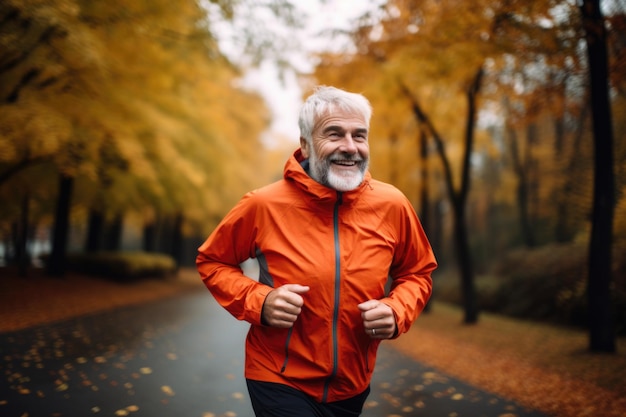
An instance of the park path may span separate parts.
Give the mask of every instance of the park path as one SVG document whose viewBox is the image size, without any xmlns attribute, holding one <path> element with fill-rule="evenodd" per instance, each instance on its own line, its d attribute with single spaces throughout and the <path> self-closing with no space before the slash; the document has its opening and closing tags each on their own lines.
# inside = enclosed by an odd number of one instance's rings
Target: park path
<svg viewBox="0 0 626 417">
<path fill-rule="evenodd" d="M 184 294 L 154 302 L 81 317 L 19 331 L 0 334 L 0 417 L 81 417 L 96 416 L 173 417 L 253 417 L 243 378 L 243 344 L 247 325 L 232 318 L 204 290 Z M 524 409 L 517 404 L 463 383 L 403 355 L 382 343 L 371 391 L 362 417 L 393 417 L 410 416 L 445 417 L 546 417 L 540 413 Z"/>
</svg>

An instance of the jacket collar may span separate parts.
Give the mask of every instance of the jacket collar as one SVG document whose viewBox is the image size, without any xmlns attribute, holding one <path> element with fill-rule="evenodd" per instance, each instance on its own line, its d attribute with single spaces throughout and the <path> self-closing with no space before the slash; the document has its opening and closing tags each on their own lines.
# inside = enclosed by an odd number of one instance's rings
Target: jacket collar
<svg viewBox="0 0 626 417">
<path fill-rule="evenodd" d="M 301 190 L 312 197 L 314 201 L 323 202 L 335 202 L 340 194 L 342 197 L 342 202 L 349 203 L 353 201 L 367 188 L 371 188 L 370 182 L 371 176 L 368 170 L 365 174 L 363 182 L 354 190 L 346 192 L 341 192 L 321 184 L 314 180 L 304 169 L 303 164 L 306 160 L 302 154 L 301 149 L 297 149 L 287 161 L 284 168 L 284 179 L 289 182 L 292 182 Z"/>
</svg>

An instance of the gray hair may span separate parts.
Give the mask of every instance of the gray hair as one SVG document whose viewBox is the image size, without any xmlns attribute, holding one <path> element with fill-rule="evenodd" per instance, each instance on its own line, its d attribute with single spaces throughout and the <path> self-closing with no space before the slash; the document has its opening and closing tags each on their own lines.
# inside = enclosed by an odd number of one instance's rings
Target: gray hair
<svg viewBox="0 0 626 417">
<path fill-rule="evenodd" d="M 307 98 L 300 111 L 298 123 L 299 123 L 300 135 L 310 143 L 312 142 L 312 135 L 316 120 L 321 116 L 338 108 L 346 111 L 355 112 L 363 116 L 368 128 L 372 113 L 372 108 L 370 103 L 367 98 L 360 94 L 348 92 L 331 86 L 317 86 L 313 94 Z"/>
</svg>

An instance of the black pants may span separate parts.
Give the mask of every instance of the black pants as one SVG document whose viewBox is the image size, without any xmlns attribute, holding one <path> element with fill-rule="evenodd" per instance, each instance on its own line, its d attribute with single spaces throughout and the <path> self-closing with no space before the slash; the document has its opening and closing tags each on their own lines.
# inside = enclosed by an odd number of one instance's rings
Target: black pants
<svg viewBox="0 0 626 417">
<path fill-rule="evenodd" d="M 247 385 L 253 407 L 256 417 L 357 417 L 361 414 L 364 403 L 370 391 L 369 387 L 362 393 L 349 399 L 330 403 L 319 403 L 307 395 L 291 387 L 281 384 L 251 380 L 247 380 Z"/>
</svg>

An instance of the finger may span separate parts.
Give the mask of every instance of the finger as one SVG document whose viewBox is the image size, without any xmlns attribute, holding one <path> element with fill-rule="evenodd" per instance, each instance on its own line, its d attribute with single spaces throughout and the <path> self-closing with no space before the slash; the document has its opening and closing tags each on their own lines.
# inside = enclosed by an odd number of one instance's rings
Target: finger
<svg viewBox="0 0 626 417">
<path fill-rule="evenodd" d="M 298 314 L 293 314 L 283 311 L 276 311 L 274 315 L 274 319 L 278 322 L 282 322 L 292 324 L 297 320 L 298 316 Z"/>
<path fill-rule="evenodd" d="M 274 327 L 287 328 L 292 327 L 294 322 L 298 319 L 298 314 L 293 314 L 277 308 L 269 308 L 264 312 L 266 320 L 269 325 Z"/>
<path fill-rule="evenodd" d="M 270 327 L 283 328 L 289 328 L 293 327 L 294 323 L 294 321 L 282 320 L 274 319 L 269 322 Z"/>
<path fill-rule="evenodd" d="M 303 304 L 303 300 L 300 296 L 292 294 L 285 294 L 284 297 L 278 298 L 275 302 L 274 309 L 290 314 L 295 315 L 299 315 Z"/>
<path fill-rule="evenodd" d="M 380 304 L 379 300 L 372 299 L 359 304 L 358 303 L 358 308 L 363 312 L 365 312 L 371 310 L 375 308 Z"/>
<path fill-rule="evenodd" d="M 298 284 L 285 284 L 280 288 L 284 288 L 292 292 L 299 294 L 303 294 L 309 291 L 310 287 L 309 286 L 305 286 Z"/>
<path fill-rule="evenodd" d="M 362 310 L 361 315 L 362 319 L 365 321 L 385 320 L 389 316 L 393 314 L 390 309 L 386 304 L 376 301 L 376 303 L 372 303 L 367 306 L 370 309 Z"/>
<path fill-rule="evenodd" d="M 279 288 L 280 298 L 284 300 L 288 303 L 294 306 L 299 307 L 303 306 L 304 302 L 303 298 L 300 294 L 306 293 L 309 289 L 309 287 L 303 286 L 296 284 L 288 284 Z"/>
<path fill-rule="evenodd" d="M 392 337 L 393 335 L 393 331 L 387 328 L 374 328 L 372 329 L 366 330 L 366 334 L 372 339 L 388 339 Z"/>
</svg>

